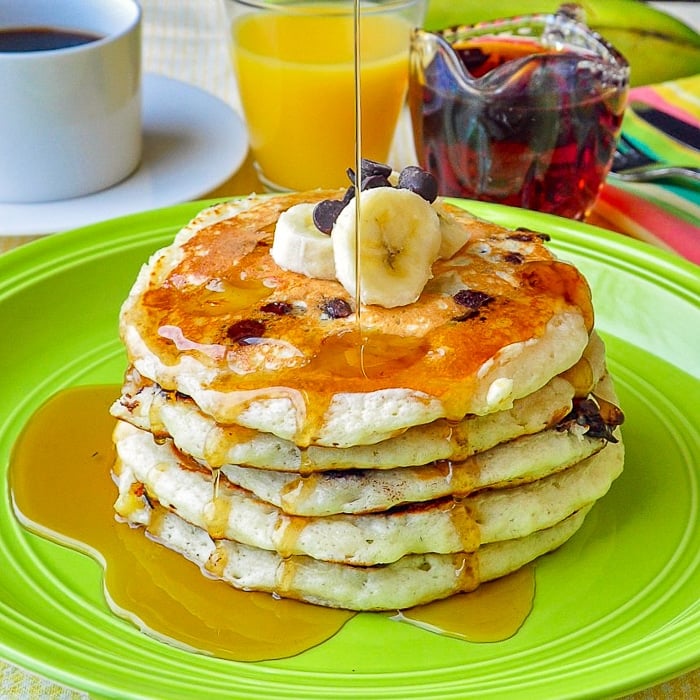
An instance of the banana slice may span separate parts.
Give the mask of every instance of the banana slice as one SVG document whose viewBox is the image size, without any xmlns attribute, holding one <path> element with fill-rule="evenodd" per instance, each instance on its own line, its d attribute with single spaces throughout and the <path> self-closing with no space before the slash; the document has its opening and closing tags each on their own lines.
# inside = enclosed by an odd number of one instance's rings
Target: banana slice
<svg viewBox="0 0 700 700">
<path fill-rule="evenodd" d="M 438 257 L 442 259 L 449 259 L 460 249 L 467 243 L 470 238 L 470 233 L 467 228 L 458 222 L 449 211 L 442 200 L 439 197 L 432 205 L 437 214 L 440 223 L 441 239 L 441 244 Z"/>
<path fill-rule="evenodd" d="M 315 279 L 336 279 L 333 246 L 330 235 L 323 233 L 317 229 L 313 222 L 312 214 L 315 205 L 311 203 L 299 203 L 281 214 L 276 225 L 273 244 L 270 251 L 271 256 L 281 268 L 299 273 Z"/>
<path fill-rule="evenodd" d="M 436 211 L 420 196 L 408 190 L 382 187 L 363 191 L 360 196 L 360 234 L 359 267 L 360 301 L 364 304 L 375 304 L 390 308 L 406 305 L 415 301 L 432 275 L 432 263 L 436 260 L 441 243 L 440 223 Z M 356 295 L 356 267 L 355 244 L 356 234 L 355 207 L 352 201 L 339 215 L 331 234 L 337 279 L 352 296 Z"/>
</svg>

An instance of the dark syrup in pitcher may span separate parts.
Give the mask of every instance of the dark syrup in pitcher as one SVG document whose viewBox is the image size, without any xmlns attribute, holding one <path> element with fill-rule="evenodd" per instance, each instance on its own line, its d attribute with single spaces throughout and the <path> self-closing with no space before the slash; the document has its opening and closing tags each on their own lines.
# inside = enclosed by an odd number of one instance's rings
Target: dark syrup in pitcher
<svg viewBox="0 0 700 700">
<path fill-rule="evenodd" d="M 456 42 L 451 47 L 478 86 L 476 98 L 461 89 L 440 55 L 424 68 L 419 81 L 414 81 L 409 96 L 417 154 L 421 166 L 431 171 L 438 180 L 440 194 L 528 208 L 581 220 L 592 205 L 608 171 L 623 116 L 625 97 L 617 85 L 602 86 L 598 62 L 581 62 L 581 53 L 571 49 L 560 51 L 546 48 L 533 41 L 488 38 Z M 496 69 L 509 72 L 505 86 L 491 73 Z"/>
</svg>

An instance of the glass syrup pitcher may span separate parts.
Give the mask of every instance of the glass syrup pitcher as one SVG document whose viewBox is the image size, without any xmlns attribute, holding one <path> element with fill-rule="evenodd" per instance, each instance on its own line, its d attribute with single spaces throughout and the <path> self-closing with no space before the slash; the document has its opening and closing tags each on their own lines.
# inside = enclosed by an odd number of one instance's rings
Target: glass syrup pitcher
<svg viewBox="0 0 700 700">
<path fill-rule="evenodd" d="M 611 165 L 626 103 L 629 84 L 629 65 L 621 54 L 588 26 L 566 5 L 556 13 L 522 16 L 432 32 L 415 29 L 411 41 L 409 102 L 418 163 L 437 177 L 440 195 L 463 197 L 522 207 L 582 220 L 591 209 Z"/>
</svg>

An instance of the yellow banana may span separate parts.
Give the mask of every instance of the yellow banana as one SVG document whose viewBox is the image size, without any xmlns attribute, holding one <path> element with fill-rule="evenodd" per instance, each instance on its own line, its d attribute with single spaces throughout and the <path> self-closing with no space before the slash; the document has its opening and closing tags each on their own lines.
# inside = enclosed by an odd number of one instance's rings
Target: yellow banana
<svg viewBox="0 0 700 700">
<path fill-rule="evenodd" d="M 438 257 L 442 259 L 449 259 L 459 251 L 468 241 L 470 237 L 470 231 L 466 227 L 456 220 L 446 207 L 441 198 L 439 198 L 431 205 L 438 216 L 441 238 L 441 243 L 438 253 Z"/>
<path fill-rule="evenodd" d="M 299 203 L 281 214 L 276 225 L 273 244 L 269 254 L 281 268 L 299 273 L 311 278 L 322 279 L 335 279 L 335 270 L 331 237 L 318 230 L 313 221 L 314 203 Z"/>
<path fill-rule="evenodd" d="M 578 0 L 578 4 L 583 8 L 588 25 L 600 34 L 621 52 L 630 63 L 632 86 L 661 82 L 700 73 L 700 34 L 681 21 L 639 0 Z M 424 27 L 430 31 L 462 24 L 471 24 L 492 19 L 541 12 L 553 12 L 563 3 L 559 0 L 492 0 L 487 3 L 464 2 L 460 3 L 453 0 L 429 0 Z"/>
<path fill-rule="evenodd" d="M 363 304 L 375 304 L 390 308 L 410 304 L 418 298 L 427 282 L 432 276 L 432 264 L 437 259 L 442 242 L 440 225 L 437 213 L 425 199 L 409 190 L 379 187 L 360 192 L 360 219 L 359 276 L 356 264 L 356 224 L 354 206 L 348 206 L 342 210 L 332 230 L 334 260 L 337 279 L 351 295 L 355 294 L 358 275 L 360 284 L 360 299 Z"/>
</svg>

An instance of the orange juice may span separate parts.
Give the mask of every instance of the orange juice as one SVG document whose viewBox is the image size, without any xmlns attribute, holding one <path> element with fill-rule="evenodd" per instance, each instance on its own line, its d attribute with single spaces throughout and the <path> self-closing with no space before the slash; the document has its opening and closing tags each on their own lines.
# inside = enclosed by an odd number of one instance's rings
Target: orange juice
<svg viewBox="0 0 700 700">
<path fill-rule="evenodd" d="M 241 17 L 233 24 L 233 59 L 253 153 L 264 179 L 282 188 L 303 190 L 318 187 L 341 187 L 348 184 L 344 171 L 354 163 L 355 108 L 354 95 L 354 43 L 352 5 L 342 14 L 327 5 L 311 5 L 293 14 L 252 14 Z M 401 17 L 378 14 L 362 16 L 360 34 L 362 155 L 378 161 L 386 161 L 407 86 L 410 23 Z"/>
</svg>

